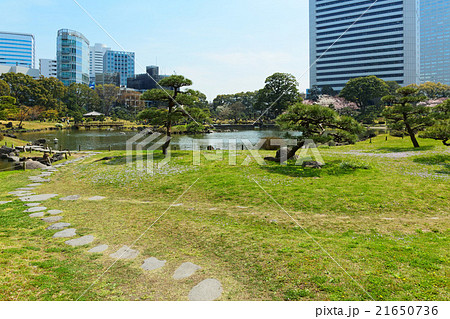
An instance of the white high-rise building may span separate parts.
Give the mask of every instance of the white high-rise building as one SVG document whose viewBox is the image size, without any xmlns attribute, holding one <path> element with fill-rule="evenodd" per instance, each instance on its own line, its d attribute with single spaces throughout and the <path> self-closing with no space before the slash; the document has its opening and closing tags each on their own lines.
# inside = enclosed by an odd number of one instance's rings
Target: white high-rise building
<svg viewBox="0 0 450 319">
<path fill-rule="evenodd" d="M 103 66 L 104 60 L 104 55 L 106 51 L 111 50 L 111 48 L 107 47 L 105 44 L 97 43 L 95 45 L 90 47 L 90 70 L 89 68 L 90 80 L 91 82 L 95 82 L 95 75 L 98 74 L 103 74 L 104 72 L 104 64 Z"/>
<path fill-rule="evenodd" d="M 353 78 L 374 75 L 386 81 L 397 81 L 401 86 L 419 82 L 420 74 L 420 44 L 419 15 L 419 0 L 326 0 L 310 0 L 310 62 L 312 66 L 310 72 L 310 85 L 325 86 L 330 86 L 335 90 L 340 91 L 345 85 L 347 81 Z"/>
<path fill-rule="evenodd" d="M 39 59 L 39 65 L 40 75 L 49 78 L 49 77 L 53 77 L 57 78 L 57 63 L 56 59 Z"/>
</svg>

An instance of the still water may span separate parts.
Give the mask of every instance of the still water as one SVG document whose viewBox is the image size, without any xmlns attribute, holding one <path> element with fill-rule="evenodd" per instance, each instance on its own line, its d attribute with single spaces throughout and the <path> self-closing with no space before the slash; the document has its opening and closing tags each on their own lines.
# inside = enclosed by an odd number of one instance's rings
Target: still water
<svg viewBox="0 0 450 319">
<path fill-rule="evenodd" d="M 80 145 L 82 150 L 108 150 L 110 146 L 114 150 L 126 150 L 126 142 L 137 134 L 137 132 L 129 132 L 109 131 L 101 130 L 97 131 L 93 130 L 88 131 L 80 130 L 63 130 L 59 131 L 50 131 L 26 133 L 17 134 L 18 138 L 27 141 L 34 141 L 38 139 L 45 138 L 48 142 L 49 146 L 53 146 L 57 150 L 60 146 L 64 149 L 77 150 Z M 192 150 L 194 142 L 204 145 L 210 145 L 217 149 L 227 149 L 230 140 L 235 140 L 238 147 L 243 144 L 242 140 L 249 140 L 254 146 L 260 139 L 270 137 L 280 137 L 284 138 L 296 136 L 300 136 L 301 133 L 290 132 L 288 137 L 286 131 L 270 130 L 245 130 L 234 132 L 220 132 L 208 134 L 190 135 L 173 135 L 171 143 L 172 147 L 183 150 Z M 53 141 L 56 138 L 59 141 L 55 145 Z"/>
</svg>

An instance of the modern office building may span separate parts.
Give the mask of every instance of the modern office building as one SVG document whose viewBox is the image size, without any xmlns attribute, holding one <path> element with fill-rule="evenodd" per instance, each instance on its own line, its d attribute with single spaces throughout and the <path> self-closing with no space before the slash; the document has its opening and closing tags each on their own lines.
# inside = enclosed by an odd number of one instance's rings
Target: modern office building
<svg viewBox="0 0 450 319">
<path fill-rule="evenodd" d="M 34 35 L 30 34 L 15 33 L 9 32 L 0 32 L 0 65 L 17 66 L 33 69 L 35 68 L 35 40 Z"/>
<path fill-rule="evenodd" d="M 39 59 L 39 67 L 40 75 L 41 75 L 48 78 L 51 77 L 57 77 L 57 61 L 53 59 Z"/>
<path fill-rule="evenodd" d="M 103 74 L 104 70 L 104 55 L 106 51 L 111 50 L 111 48 L 107 47 L 105 44 L 97 43 L 89 48 L 90 52 L 90 66 L 89 70 L 90 80 L 91 83 L 95 82 L 96 73 L 97 74 Z"/>
<path fill-rule="evenodd" d="M 421 0 L 420 9 L 420 22 L 421 44 L 421 82 L 440 82 L 444 84 L 450 85 L 450 1 L 446 0 Z"/>
<path fill-rule="evenodd" d="M 5 73 L 9 73 L 22 74 L 30 76 L 35 79 L 39 79 L 40 75 L 40 73 L 38 69 L 29 68 L 21 66 L 17 66 L 1 65 L 0 63 L 0 75 L 1 75 Z"/>
<path fill-rule="evenodd" d="M 365 76 L 374 75 L 387 81 L 395 81 L 402 85 L 406 85 L 419 82 L 420 72 L 420 38 L 418 21 L 419 17 L 419 5 L 418 0 L 339 0 L 310 0 L 310 61 L 311 65 L 310 74 L 310 86 L 317 85 L 318 87 L 331 86 L 335 91 L 340 91 L 349 79 Z"/>
<path fill-rule="evenodd" d="M 147 90 L 158 88 L 157 82 L 168 76 L 165 75 L 159 75 L 159 66 L 146 66 L 146 73 L 137 75 L 133 78 L 129 78 L 127 82 L 127 87 L 143 92 Z"/>
<path fill-rule="evenodd" d="M 103 63 L 104 73 L 120 73 L 120 85 L 124 87 L 127 86 L 127 79 L 135 76 L 135 53 L 133 52 L 115 51 L 109 50 L 104 53 Z"/>
<path fill-rule="evenodd" d="M 65 29 L 58 30 L 57 41 L 57 76 L 65 85 L 69 85 L 72 83 L 76 83 L 89 84 L 89 42 L 84 35 L 76 31 Z"/>
</svg>

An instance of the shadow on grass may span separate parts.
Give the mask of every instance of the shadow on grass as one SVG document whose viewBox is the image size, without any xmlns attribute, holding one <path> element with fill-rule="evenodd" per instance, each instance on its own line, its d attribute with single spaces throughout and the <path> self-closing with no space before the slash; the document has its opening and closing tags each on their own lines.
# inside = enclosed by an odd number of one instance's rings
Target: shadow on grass
<svg viewBox="0 0 450 319">
<path fill-rule="evenodd" d="M 327 162 L 325 166 L 321 169 L 311 168 L 304 168 L 294 163 L 290 163 L 287 165 L 282 165 L 275 163 L 271 163 L 266 166 L 260 166 L 260 168 L 270 173 L 285 175 L 292 177 L 313 178 L 329 175 L 348 175 L 353 173 L 358 170 L 367 170 L 371 168 L 366 165 L 358 162 L 358 164 L 345 162 L 338 160 Z"/>
<path fill-rule="evenodd" d="M 433 155 L 421 157 L 419 157 L 412 160 L 416 163 L 417 163 L 425 165 L 438 165 L 442 166 L 443 169 L 436 170 L 435 172 L 439 174 L 450 175 L 450 155 L 440 154 L 436 154 L 438 155 Z"/>
<path fill-rule="evenodd" d="M 138 157 L 136 154 L 131 155 L 115 156 L 110 159 L 96 161 L 102 163 L 106 165 L 123 165 L 129 163 L 134 163 L 139 160 L 140 161 L 152 161 L 157 162 L 161 161 L 166 158 L 161 152 L 155 153 L 144 153 Z M 180 157 L 187 154 L 182 152 L 171 152 L 170 158 L 175 158 Z"/>
<path fill-rule="evenodd" d="M 428 146 L 423 146 L 418 148 L 410 147 L 383 147 L 376 149 L 377 151 L 389 153 L 402 152 L 406 152 L 425 151 L 430 150 L 434 148 L 434 146 L 432 145 L 426 145 Z"/>
</svg>

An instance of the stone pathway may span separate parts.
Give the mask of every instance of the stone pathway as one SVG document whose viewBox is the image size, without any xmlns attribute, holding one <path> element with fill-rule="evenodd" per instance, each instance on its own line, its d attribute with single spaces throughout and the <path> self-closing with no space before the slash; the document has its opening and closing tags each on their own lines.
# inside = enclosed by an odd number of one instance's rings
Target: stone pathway
<svg viewBox="0 0 450 319">
<path fill-rule="evenodd" d="M 136 258 L 139 253 L 137 250 L 131 249 L 131 248 L 127 246 L 123 246 L 116 252 L 112 254 L 110 254 L 110 257 L 116 259 L 132 259 Z"/>
<path fill-rule="evenodd" d="M 57 215 L 63 213 L 63 211 L 61 210 L 51 210 L 47 211 L 48 214 L 53 215 Z"/>
<path fill-rule="evenodd" d="M 48 223 L 52 223 L 59 222 L 64 217 L 60 216 L 54 216 L 50 217 L 42 218 L 43 221 Z"/>
<path fill-rule="evenodd" d="M 146 259 L 141 267 L 144 271 L 145 270 L 149 271 L 158 269 L 164 267 L 165 263 L 166 265 L 166 260 L 159 260 L 156 258 L 152 257 L 147 259 Z"/>
<path fill-rule="evenodd" d="M 172 277 L 173 279 L 178 280 L 184 279 L 189 277 L 193 275 L 196 271 L 201 269 L 201 267 L 190 262 L 185 262 L 175 271 Z"/>
<path fill-rule="evenodd" d="M 36 207 L 41 205 L 41 203 L 28 203 L 24 205 L 27 207 Z"/>
<path fill-rule="evenodd" d="M 48 230 L 61 230 L 67 227 L 71 226 L 71 224 L 69 223 L 56 223 L 46 228 Z"/>
<path fill-rule="evenodd" d="M 90 201 L 99 201 L 104 199 L 107 197 L 99 196 L 95 196 L 87 199 Z"/>
<path fill-rule="evenodd" d="M 55 197 L 59 195 L 56 194 L 45 194 L 41 195 L 39 195 L 27 196 L 19 199 L 25 202 L 34 202 L 45 201 Z"/>
<path fill-rule="evenodd" d="M 34 218 L 40 218 L 44 222 L 53 224 L 45 228 L 50 231 L 58 230 L 53 234 L 52 239 L 77 237 L 76 228 L 69 228 L 71 223 L 59 222 L 64 218 L 60 215 L 64 211 L 55 209 L 48 210 L 40 202 L 48 200 L 57 197 L 57 194 L 47 194 L 35 195 L 32 191 L 46 182 L 50 181 L 49 177 L 57 170 L 56 167 L 63 167 L 68 164 L 75 163 L 94 154 L 88 156 L 84 156 L 77 159 L 50 167 L 44 172 L 37 176 L 30 176 L 29 178 L 33 183 L 8 194 L 16 196 L 23 202 L 25 207 L 29 207 L 23 212 L 30 213 L 29 217 Z M 191 289 L 188 296 L 189 301 L 210 301 L 219 299 L 224 291 L 221 284 L 217 279 L 207 279 L 202 281 Z M 176 269 L 172 277 L 175 280 L 182 280 L 190 277 L 203 268 L 191 262 L 185 262 Z M 109 256 L 114 259 L 118 259 L 129 260 L 137 258 L 140 252 L 125 245 Z M 140 266 L 143 271 L 153 271 L 159 269 L 164 268 L 166 264 L 167 260 L 160 260 L 155 257 L 151 257 L 144 260 L 142 265 Z M 65 244 L 73 247 L 86 246 L 94 242 L 95 238 L 92 234 L 65 241 Z M 109 246 L 105 244 L 100 244 L 88 250 L 89 253 L 102 253 L 108 250 Z M 59 199 L 65 201 L 73 201 L 81 199 L 81 195 L 71 195 Z M 92 196 L 86 200 L 93 201 L 100 201 L 106 199 L 106 197 L 100 196 Z M 0 206 L 11 202 L 13 201 L 0 201 Z M 171 206 L 177 207 L 183 206 L 182 202 Z M 238 208 L 248 208 L 246 207 L 238 206 Z M 46 215 L 52 215 L 48 217 L 43 217 Z"/>
<path fill-rule="evenodd" d="M 66 229 L 56 233 L 51 237 L 55 238 L 67 238 L 76 236 L 76 229 L 72 228 L 70 229 Z"/>
<path fill-rule="evenodd" d="M 93 253 L 101 253 L 108 249 L 109 246 L 105 244 L 101 245 L 100 245 L 93 248 L 88 251 L 88 252 Z"/>
<path fill-rule="evenodd" d="M 91 235 L 87 235 L 79 238 L 70 240 L 64 243 L 70 246 L 75 247 L 87 245 L 93 242 L 95 238 Z"/>
<path fill-rule="evenodd" d="M 45 207 L 33 207 L 29 208 L 23 212 L 28 213 L 39 212 L 47 210 L 47 208 Z"/>
<path fill-rule="evenodd" d="M 71 195 L 66 197 L 60 198 L 60 200 L 65 201 L 75 201 L 81 198 L 81 196 L 77 195 Z"/>
<path fill-rule="evenodd" d="M 201 282 L 193 288 L 188 295 L 188 299 L 191 301 L 213 301 L 221 297 L 223 290 L 221 283 L 215 279 L 206 279 Z"/>
</svg>

